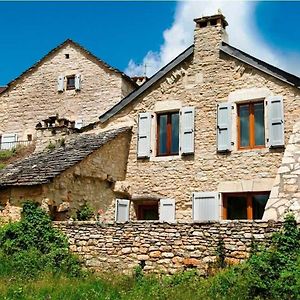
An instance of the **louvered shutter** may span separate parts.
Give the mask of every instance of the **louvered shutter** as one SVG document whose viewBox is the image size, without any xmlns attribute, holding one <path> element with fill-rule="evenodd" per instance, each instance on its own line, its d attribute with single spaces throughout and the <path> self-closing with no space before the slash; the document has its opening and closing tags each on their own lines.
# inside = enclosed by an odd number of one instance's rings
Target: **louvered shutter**
<svg viewBox="0 0 300 300">
<path fill-rule="evenodd" d="M 217 107 L 217 148 L 218 152 L 231 151 L 231 124 L 232 120 L 231 111 L 231 103 L 219 103 Z"/>
<path fill-rule="evenodd" d="M 194 119 L 195 111 L 194 107 L 183 107 L 181 111 L 181 133 L 180 137 L 181 149 L 181 154 L 193 154 L 194 152 Z"/>
<path fill-rule="evenodd" d="M 1 149 L 3 150 L 7 150 L 15 147 L 16 146 L 17 138 L 17 134 L 15 133 L 9 133 L 7 134 L 3 134 L 1 137 Z"/>
<path fill-rule="evenodd" d="M 80 74 L 76 74 L 75 77 L 75 90 L 79 91 L 81 88 L 81 76 Z"/>
<path fill-rule="evenodd" d="M 160 199 L 160 204 L 159 217 L 160 221 L 171 222 L 175 222 L 175 199 Z"/>
<path fill-rule="evenodd" d="M 138 125 L 138 137 L 137 146 L 138 158 L 141 158 L 150 157 L 151 139 L 151 113 L 147 112 L 143 113 L 139 113 Z"/>
<path fill-rule="evenodd" d="M 76 120 L 75 123 L 75 128 L 80 129 L 82 128 L 83 124 L 83 120 Z"/>
<path fill-rule="evenodd" d="M 118 222 L 125 222 L 129 221 L 129 216 L 130 200 L 124 199 L 116 199 L 115 218 L 117 223 Z"/>
<path fill-rule="evenodd" d="M 59 77 L 58 75 L 57 84 L 57 90 L 61 92 L 64 91 L 64 76 L 60 75 Z"/>
<path fill-rule="evenodd" d="M 194 192 L 193 195 L 192 203 L 193 219 L 195 221 L 216 221 L 220 220 L 220 209 L 218 193 L 216 192 Z"/>
<path fill-rule="evenodd" d="M 277 147 L 284 146 L 284 117 L 283 104 L 283 100 L 282 96 L 272 96 L 268 98 L 268 107 L 269 139 L 269 146 L 272 147 Z"/>
</svg>

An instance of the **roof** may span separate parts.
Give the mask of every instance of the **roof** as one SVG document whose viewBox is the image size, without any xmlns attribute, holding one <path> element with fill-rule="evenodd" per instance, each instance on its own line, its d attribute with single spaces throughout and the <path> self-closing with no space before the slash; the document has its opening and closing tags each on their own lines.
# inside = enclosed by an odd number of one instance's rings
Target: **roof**
<svg viewBox="0 0 300 300">
<path fill-rule="evenodd" d="M 119 74 L 125 79 L 131 83 L 135 86 L 137 86 L 135 82 L 128 76 L 123 72 L 111 66 L 99 58 L 79 44 L 70 39 L 69 38 L 50 51 L 38 61 L 33 65 L 22 73 L 16 78 L 7 84 L 7 88 L 3 90 L 2 91 L 0 87 L 0 94 L 3 92 L 17 81 L 22 78 L 28 73 L 32 71 L 39 66 L 50 56 L 54 53 L 58 51 L 65 46 L 65 45 L 70 44 L 78 48 L 91 57 L 103 65 L 110 70 L 118 74 Z"/>
<path fill-rule="evenodd" d="M 155 74 L 147 81 L 138 88 L 132 92 L 99 117 L 100 122 L 103 123 L 115 115 L 125 107 L 131 103 L 156 83 L 171 70 L 176 67 L 181 63 L 187 58 L 193 55 L 194 45 L 192 45 L 180 54 L 173 60 L 168 64 L 161 69 Z M 245 63 L 261 71 L 295 87 L 300 88 L 300 78 L 271 65 L 248 54 L 224 42 L 220 46 L 220 51 Z"/>
<path fill-rule="evenodd" d="M 6 90 L 7 89 L 6 85 L 5 87 L 0 87 L 0 93 Z"/>
<path fill-rule="evenodd" d="M 27 186 L 38 185 L 48 183 L 54 178 L 69 168 L 80 162 L 89 155 L 99 148 L 119 135 L 123 133 L 132 131 L 130 127 L 120 127 L 122 128 L 113 129 L 97 134 L 90 134 L 80 135 L 74 138 L 63 147 L 58 147 L 51 151 L 47 150 L 37 153 L 35 153 L 24 159 L 8 166 L 0 172 L 0 187 L 17 186 Z"/>
</svg>

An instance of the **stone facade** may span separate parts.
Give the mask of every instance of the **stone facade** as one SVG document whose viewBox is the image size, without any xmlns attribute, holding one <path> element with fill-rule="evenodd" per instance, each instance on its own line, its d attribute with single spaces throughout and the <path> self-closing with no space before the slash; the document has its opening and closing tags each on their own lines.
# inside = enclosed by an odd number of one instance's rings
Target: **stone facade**
<svg viewBox="0 0 300 300">
<path fill-rule="evenodd" d="M 217 266 L 217 253 L 218 245 L 223 244 L 226 264 L 236 264 L 248 257 L 253 243 L 260 245 L 269 243 L 272 233 L 280 229 L 282 222 L 246 221 L 225 221 L 213 223 L 184 223 L 170 224 L 166 223 L 137 221 L 121 224 L 103 224 L 95 222 L 55 222 L 55 226 L 64 232 L 68 237 L 71 251 L 80 256 L 86 266 L 100 271 L 131 272 L 140 264 L 146 272 L 171 273 L 190 268 L 196 268 L 201 274 L 206 275 Z"/>
<path fill-rule="evenodd" d="M 28 136 L 36 137 L 35 127 L 37 123 L 51 116 L 57 115 L 73 121 L 82 120 L 84 125 L 97 121 L 100 114 L 104 112 L 134 89 L 136 85 L 125 75 L 103 63 L 78 45 L 72 41 L 68 40 L 56 49 L 52 51 L 35 66 L 21 75 L 18 79 L 10 83 L 8 87 L 4 92 L 0 94 L 0 134 L 7 133 L 16 133 L 18 136 L 18 140 L 27 140 Z M 66 76 L 74 75 L 79 73 L 81 77 L 81 87 L 78 92 L 74 89 L 70 90 L 58 91 L 58 76 L 64 76 L 66 81 Z"/>
</svg>

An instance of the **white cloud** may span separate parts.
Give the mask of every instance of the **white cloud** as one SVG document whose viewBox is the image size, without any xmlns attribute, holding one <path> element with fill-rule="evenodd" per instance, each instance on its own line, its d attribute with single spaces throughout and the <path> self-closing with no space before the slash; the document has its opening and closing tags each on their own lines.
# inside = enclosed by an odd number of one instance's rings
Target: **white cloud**
<svg viewBox="0 0 300 300">
<path fill-rule="evenodd" d="M 159 54 L 150 50 L 139 65 L 131 59 L 125 72 L 131 76 L 145 74 L 145 64 L 147 76 L 151 76 L 158 70 L 169 62 L 190 45 L 193 43 L 193 35 L 195 23 L 193 21 L 194 18 L 217 13 L 219 8 L 225 16 L 230 26 L 226 28 L 229 38 L 229 43 L 234 46 L 254 56 L 297 75 L 300 75 L 300 57 L 299 53 L 294 53 L 286 54 L 277 49 L 273 49 L 264 42 L 253 22 L 255 3 L 248 1 L 239 2 L 235 1 L 228 1 L 212 0 L 208 2 L 187 1 L 178 3 L 176 10 L 173 24 L 163 32 L 164 41 L 160 48 Z"/>
</svg>

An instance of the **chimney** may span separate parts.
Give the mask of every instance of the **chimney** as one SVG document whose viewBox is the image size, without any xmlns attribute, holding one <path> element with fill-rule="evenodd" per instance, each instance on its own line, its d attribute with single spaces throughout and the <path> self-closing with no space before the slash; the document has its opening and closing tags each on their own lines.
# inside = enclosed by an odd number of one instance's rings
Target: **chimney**
<svg viewBox="0 0 300 300">
<path fill-rule="evenodd" d="M 228 24 L 223 14 L 219 10 L 219 13 L 215 15 L 198 18 L 194 19 L 196 25 L 194 33 L 194 54 L 196 59 L 207 60 L 211 60 L 216 59 L 216 57 L 219 53 L 219 47 L 222 41 L 227 41 L 227 34 L 225 28 Z"/>
</svg>

